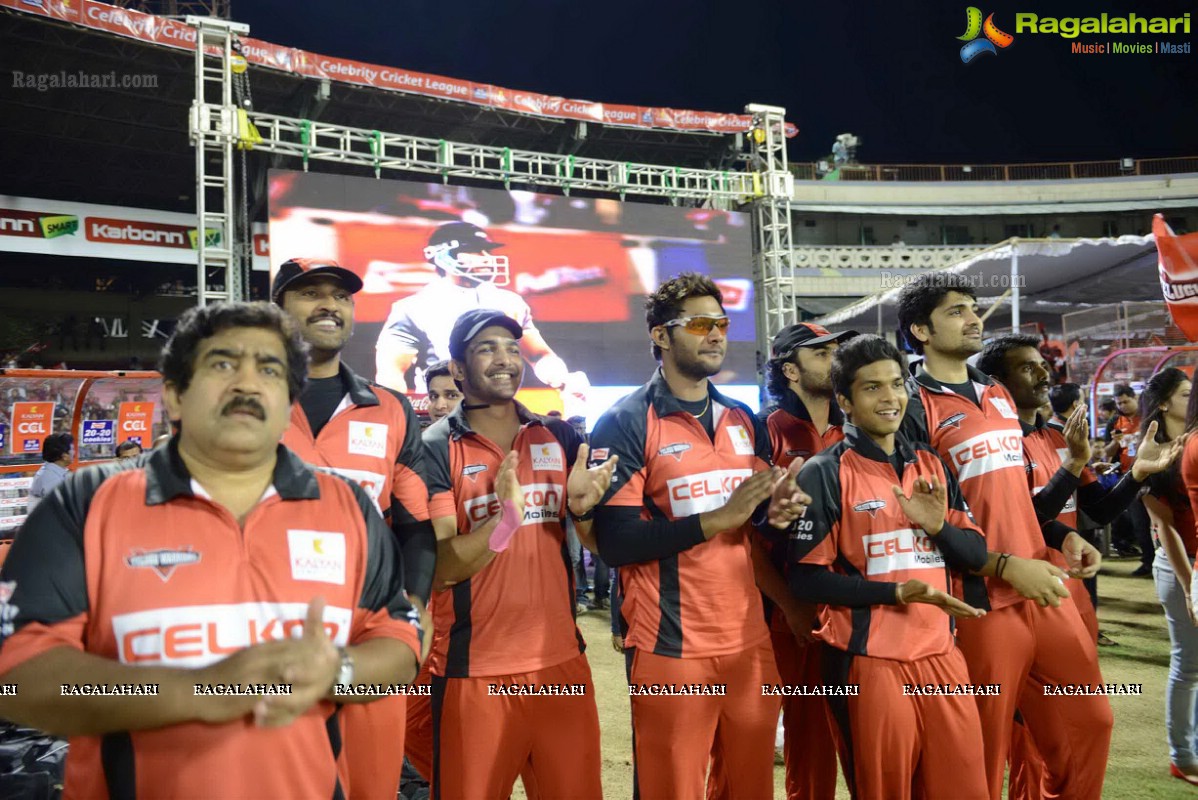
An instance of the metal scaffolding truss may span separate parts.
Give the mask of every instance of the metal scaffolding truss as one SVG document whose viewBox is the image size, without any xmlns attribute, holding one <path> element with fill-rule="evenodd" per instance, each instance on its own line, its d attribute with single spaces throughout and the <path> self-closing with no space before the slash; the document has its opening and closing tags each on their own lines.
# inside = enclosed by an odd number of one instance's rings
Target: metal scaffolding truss
<svg viewBox="0 0 1198 800">
<path fill-rule="evenodd" d="M 772 338 L 785 327 L 797 321 L 795 304 L 791 293 L 794 277 L 791 221 L 789 207 L 793 191 L 793 175 L 788 171 L 784 133 L 785 109 L 761 105 L 747 105 L 745 111 L 752 116 L 752 126 L 748 136 L 753 153 L 750 163 L 763 190 L 753 204 L 753 219 L 755 231 L 754 279 L 757 290 L 758 344 L 759 369 L 763 368 Z"/>
<path fill-rule="evenodd" d="M 264 140 L 253 149 L 297 157 L 304 163 L 315 160 L 373 168 L 378 176 L 385 170 L 435 174 L 444 179 L 470 179 L 557 187 L 567 193 L 575 189 L 625 195 L 651 196 L 673 200 L 722 200 L 741 204 L 761 195 L 760 176 L 750 173 L 652 165 L 594 159 L 382 132 L 253 112 L 249 117 Z"/>
<path fill-rule="evenodd" d="M 191 109 L 189 131 L 196 155 L 197 257 L 197 305 L 223 300 L 238 301 L 248 298 L 248 262 L 242 255 L 243 244 L 237 238 L 238 223 L 234 210 L 233 147 L 239 136 L 237 108 L 233 104 L 232 60 L 234 34 L 248 34 L 248 26 L 207 17 L 188 17 L 187 22 L 197 28 L 197 44 L 195 52 L 195 100 Z M 220 281 L 209 285 L 210 276 Z"/>
</svg>

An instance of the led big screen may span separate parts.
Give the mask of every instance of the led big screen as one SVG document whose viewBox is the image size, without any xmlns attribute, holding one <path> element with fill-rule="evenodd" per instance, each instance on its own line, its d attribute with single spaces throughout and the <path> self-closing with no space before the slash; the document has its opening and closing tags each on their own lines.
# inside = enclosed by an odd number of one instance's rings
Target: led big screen
<svg viewBox="0 0 1198 800">
<path fill-rule="evenodd" d="M 646 381 L 655 367 L 644 317 L 643 298 L 661 282 L 686 270 L 708 274 L 720 286 L 731 322 L 725 369 L 714 378 L 724 392 L 757 408 L 751 247 L 748 214 L 534 193 L 283 171 L 270 172 L 270 227 L 272 274 L 289 258 L 332 259 L 362 277 L 365 286 L 355 299 L 355 331 L 342 357 L 355 371 L 409 394 L 419 409 L 424 398 L 423 370 L 431 363 L 447 357 L 447 335 L 456 316 L 472 307 L 497 307 L 520 320 L 525 327 L 523 349 L 528 362 L 519 399 L 537 413 L 557 410 L 586 417 L 589 426 L 615 401 Z"/>
</svg>

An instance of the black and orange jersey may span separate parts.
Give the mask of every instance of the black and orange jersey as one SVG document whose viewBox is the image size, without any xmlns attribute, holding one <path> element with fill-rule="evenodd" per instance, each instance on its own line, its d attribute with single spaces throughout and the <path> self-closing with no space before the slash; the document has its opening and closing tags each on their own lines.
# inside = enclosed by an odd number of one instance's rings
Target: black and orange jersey
<svg viewBox="0 0 1198 800">
<path fill-rule="evenodd" d="M 783 397 L 779 398 L 779 405 L 767 418 L 767 427 L 772 447 L 773 463 L 786 469 L 795 458 L 808 458 L 843 439 L 844 416 L 835 401 L 830 401 L 829 424 L 822 435 L 816 428 L 802 400 L 788 388 Z"/>
<path fill-rule="evenodd" d="M 1065 461 L 1069 460 L 1069 446 L 1061 431 L 1045 423 L 1038 415 L 1036 425 L 1023 425 L 1026 468 L 1029 489 L 1034 497 L 1044 490 Z M 1057 517 L 1060 522 L 1077 531 L 1078 526 L 1077 496 L 1076 492 L 1069 496 Z M 1085 487 L 1097 482 L 1097 477 L 1090 467 L 1086 465 L 1078 479 L 1078 487 Z"/>
<path fill-rule="evenodd" d="M 895 458 L 888 457 L 874 441 L 853 425 L 845 425 L 845 439 L 807 462 L 800 471 L 799 484 L 813 500 L 802 518 L 791 528 L 790 559 L 793 564 L 820 565 L 854 581 L 840 581 L 844 593 L 853 596 L 853 605 L 821 605 L 819 638 L 833 646 L 854 654 L 905 661 L 946 653 L 954 647 L 952 618 L 936 607 L 926 604 L 896 605 L 895 586 L 907 580 L 918 580 L 943 591 L 950 591 L 950 569 L 973 570 L 985 565 L 986 551 L 982 533 L 969 514 L 955 478 L 932 449 L 923 443 L 910 444 L 897 436 Z M 932 537 L 907 518 L 891 489 L 898 484 L 909 497 L 919 477 L 947 486 L 948 504 L 943 531 Z M 804 575 L 797 570 L 791 577 L 792 590 L 805 600 L 828 603 L 834 598 L 803 590 Z"/>
<path fill-rule="evenodd" d="M 361 378 L 342 364 L 340 377 L 349 390 L 319 434 L 314 437 L 306 414 L 298 401 L 292 407 L 290 425 L 284 434 L 283 443 L 307 463 L 327 468 L 355 482 L 369 494 L 384 515 L 393 515 L 398 522 L 428 520 L 428 493 L 423 478 L 423 454 L 420 425 L 408 400 L 400 394 Z"/>
<path fill-rule="evenodd" d="M 384 637 L 401 641 L 419 654 L 419 623 L 402 587 L 402 561 L 391 534 L 366 494 L 340 477 L 313 469 L 280 445 L 271 487 L 241 525 L 226 508 L 212 501 L 189 475 L 173 441 L 133 465 L 111 464 L 84 470 L 64 484 L 28 518 L 0 572 L 4 639 L 0 651 L 0 674 L 50 649 L 65 646 L 129 665 L 204 668 L 252 644 L 300 635 L 310 600 L 325 598 L 324 624 L 331 640 L 342 646 Z M 262 728 L 244 719 L 220 725 L 193 722 L 151 730 L 71 738 L 66 766 L 65 797 L 80 798 L 188 796 L 239 797 L 250 791 L 261 797 L 331 797 L 340 790 L 328 725 L 336 707 L 322 700 L 285 728 Z"/>
<path fill-rule="evenodd" d="M 305 462 L 331 470 L 356 483 L 367 492 L 399 536 L 407 570 L 406 583 L 415 596 L 428 598 L 435 561 L 435 538 L 429 525 L 428 492 L 425 482 L 421 428 L 409 401 L 402 395 L 361 378 L 342 363 L 339 376 L 348 391 L 318 435 L 314 436 L 307 415 L 299 401 L 293 404 L 289 425 L 281 441 Z"/>
<path fill-rule="evenodd" d="M 760 597 L 755 583 L 748 540 L 749 524 L 704 540 L 698 514 L 721 508 L 738 485 L 755 472 L 770 467 L 770 441 L 763 422 L 747 407 L 722 395 L 709 383 L 714 437 L 709 437 L 699 420 L 683 409 L 668 387 L 659 368 L 648 384 L 618 402 L 598 422 L 591 437 L 593 462 L 620 456 L 610 490 L 595 513 L 595 533 L 604 562 L 619 566 L 624 599 L 621 611 L 630 625 L 624 644 L 671 657 L 704 658 L 744 651 L 769 638 Z M 666 543 L 685 539 L 681 548 Z"/>
<path fill-rule="evenodd" d="M 795 392 L 788 388 L 779 400 L 778 408 L 768 415 L 766 422 L 772 448 L 773 463 L 787 469 L 796 458 L 809 459 L 819 452 L 843 440 L 844 415 L 833 399 L 829 405 L 829 425 L 821 435 L 816 428 L 805 405 Z M 761 536 L 759 540 L 770 561 L 781 574 L 786 575 L 786 541 L 775 541 Z M 771 629 L 781 632 L 789 632 L 789 627 L 784 617 L 767 597 L 763 596 L 763 601 Z"/>
<path fill-rule="evenodd" d="M 1180 485 L 1176 486 L 1174 494 L 1179 490 L 1189 502 L 1184 504 L 1179 498 L 1172 504 L 1175 527 L 1183 541 L 1187 553 L 1192 559 L 1198 551 L 1198 524 L 1194 510 L 1194 504 L 1198 502 L 1198 436 L 1189 436 L 1180 459 L 1181 465 L 1179 472 Z"/>
<path fill-rule="evenodd" d="M 585 645 L 575 624 L 573 574 L 563 526 L 568 475 L 582 439 L 567 422 L 540 418 L 515 404 L 522 426 L 511 447 L 519 454 L 517 473 L 525 498 L 524 521 L 507 548 L 474 576 L 432 596 L 435 633 L 429 663 L 432 674 L 445 677 L 479 677 L 528 672 L 556 666 L 577 657 Z M 458 533 L 467 533 L 501 511 L 493 483 L 506 452 L 471 429 L 462 406 L 423 432 L 432 519 L 454 517 Z"/>
<path fill-rule="evenodd" d="M 1043 550 L 1044 540 L 1027 485 L 1022 428 L 1011 396 L 1003 386 L 970 365 L 967 371 L 978 399 L 977 403 L 943 386 L 922 368 L 908 383 L 910 401 L 900 430 L 909 441 L 929 443 L 954 473 L 974 518 L 985 532 L 988 548 L 994 552 L 1003 552 L 1024 558 L 1035 558 Z M 997 610 L 1024 600 L 1012 586 L 1001 579 L 985 578 L 987 599 L 975 594 L 976 580 L 965 578 L 965 601 Z"/>
</svg>

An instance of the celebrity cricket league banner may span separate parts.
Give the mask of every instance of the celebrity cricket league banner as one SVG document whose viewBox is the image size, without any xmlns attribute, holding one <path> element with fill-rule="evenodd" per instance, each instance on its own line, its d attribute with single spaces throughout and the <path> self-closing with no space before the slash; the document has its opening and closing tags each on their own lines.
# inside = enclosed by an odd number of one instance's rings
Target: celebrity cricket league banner
<svg viewBox="0 0 1198 800">
<path fill-rule="evenodd" d="M 1163 296 L 1174 322 L 1190 342 L 1198 341 L 1198 233 L 1176 236 L 1160 213 L 1154 216 L 1153 227 L 1159 258 L 1159 272 Z"/>
<path fill-rule="evenodd" d="M 51 402 L 15 402 L 12 407 L 12 455 L 23 454 L 40 453 L 45 439 L 50 434 L 54 418 L 55 404 Z"/>
<path fill-rule="evenodd" d="M 729 133 L 749 131 L 751 120 L 749 115 L 612 104 L 552 96 L 312 53 L 247 37 L 238 39 L 248 63 L 306 77 L 491 107 L 545 118 L 579 120 L 630 127 Z M 195 50 L 196 30 L 182 21 L 88 0 L 0 0 L 0 7 L 57 19 L 88 28 L 167 47 Z M 785 136 L 797 136 L 797 126 L 787 122 Z"/>
<path fill-rule="evenodd" d="M 194 215 L 171 212 L 0 195 L 0 251 L 169 263 L 196 264 L 199 234 Z M 256 222 L 253 226 L 253 269 L 263 271 L 269 270 L 267 226 Z M 222 231 L 207 231 L 208 241 L 219 246 Z"/>
<path fill-rule="evenodd" d="M 644 298 L 666 279 L 687 271 L 708 275 L 720 286 L 731 322 L 723 371 L 714 378 L 726 392 L 756 409 L 758 398 L 750 226 L 748 214 L 598 199 L 276 170 L 269 173 L 271 272 L 291 257 L 329 258 L 362 277 L 364 289 L 355 296 L 355 332 L 342 356 L 356 371 L 415 398 L 425 393 L 424 370 L 447 357 L 448 334 L 458 315 L 471 308 L 494 307 L 504 311 L 524 325 L 522 346 L 526 359 L 521 400 L 541 414 L 553 410 L 585 416 L 590 425 L 618 398 L 645 382 L 655 369 L 644 314 Z M 467 238 L 478 246 L 457 248 Z"/>
</svg>

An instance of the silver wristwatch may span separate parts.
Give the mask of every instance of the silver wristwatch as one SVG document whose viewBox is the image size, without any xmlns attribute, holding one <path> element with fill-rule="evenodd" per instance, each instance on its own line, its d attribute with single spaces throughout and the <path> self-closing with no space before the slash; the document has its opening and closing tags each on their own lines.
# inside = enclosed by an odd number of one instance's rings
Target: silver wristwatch
<svg viewBox="0 0 1198 800">
<path fill-rule="evenodd" d="M 334 683 L 334 687 L 338 686 L 348 689 L 352 684 L 354 673 L 354 664 L 352 656 L 345 647 L 338 648 L 340 656 L 340 665 Z"/>
</svg>

